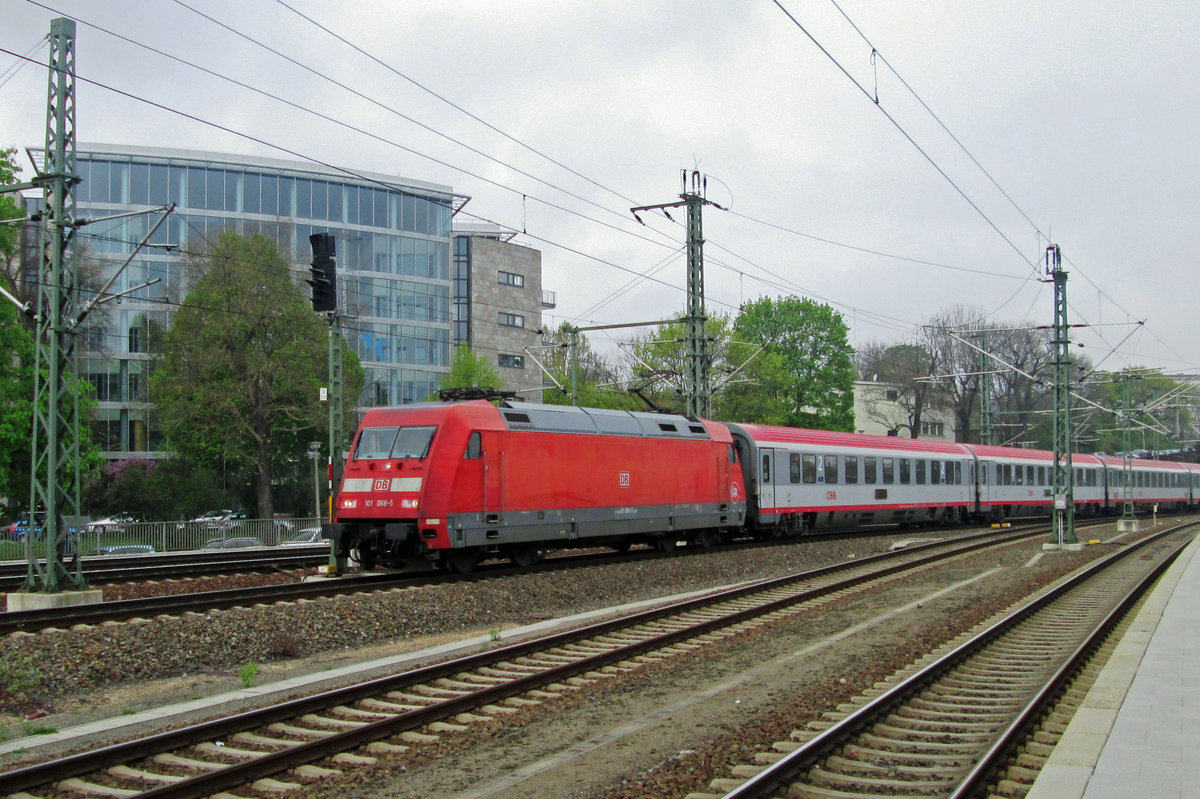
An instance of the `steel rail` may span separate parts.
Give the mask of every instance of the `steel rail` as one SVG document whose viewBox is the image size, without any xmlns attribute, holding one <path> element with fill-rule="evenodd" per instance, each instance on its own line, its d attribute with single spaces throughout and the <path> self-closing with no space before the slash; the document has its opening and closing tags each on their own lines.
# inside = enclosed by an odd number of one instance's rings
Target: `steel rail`
<svg viewBox="0 0 1200 799">
<path fill-rule="evenodd" d="M 296 547 L 278 547 L 264 550 L 248 550 L 240 552 L 188 553 L 179 555 L 155 554 L 128 556 L 93 556 L 84 558 L 83 575 L 91 582 L 113 582 L 153 578 L 157 579 L 260 570 L 268 568 L 295 568 L 328 562 L 328 549 L 317 548 L 313 551 L 304 551 Z M 18 589 L 25 578 L 27 563 L 22 561 L 0 563 L 0 590 Z"/>
<path fill-rule="evenodd" d="M 993 529 L 964 539 L 935 542 L 907 549 L 891 551 L 752 584 L 521 643 L 511 645 L 334 690 L 73 755 L 59 760 L 0 773 L 0 795 L 10 794 L 164 752 L 189 746 L 356 701 L 562 646 L 634 626 L 802 582 L 826 578 L 853 569 L 863 573 L 655 637 L 589 657 L 478 692 L 310 742 L 299 743 L 284 750 L 137 794 L 148 799 L 207 796 L 280 771 L 461 713 L 467 709 L 503 699 L 734 624 L 858 584 L 993 546 L 1001 546 L 1045 533 L 1046 527 L 1032 530 L 1012 531 L 998 537 Z"/>
<path fill-rule="evenodd" d="M 375 574 L 317 581 L 169 595 L 65 607 L 0 613 L 0 636 L 20 631 L 28 632 L 55 627 L 67 627 L 83 624 L 97 625 L 103 622 L 224 609 L 252 604 L 270 604 L 304 598 L 335 596 L 358 592 L 386 590 L 392 587 L 413 587 L 436 583 L 463 582 L 556 570 L 676 557 L 700 556 L 712 550 L 688 549 L 669 552 L 639 551 L 632 553 L 593 555 L 569 555 L 554 557 L 524 569 L 503 564 L 486 565 L 476 572 L 466 575 L 437 572 Z M 724 552 L 801 543 L 812 539 L 806 537 L 802 539 L 747 542 L 724 548 Z"/>
<path fill-rule="evenodd" d="M 838 751 L 850 739 L 866 730 L 897 707 L 976 654 L 1002 635 L 1114 564 L 1167 536 L 1200 523 L 1188 522 L 1140 540 L 1090 565 L 1063 583 L 999 621 L 849 714 L 724 795 L 722 799 L 761 799 L 772 796 L 801 775 Z M 1036 719 L 1044 704 L 1062 684 L 1047 683 L 1005 732 L 1006 741 L 996 743 L 985 755 L 991 767 L 1008 751 L 1012 735 Z M 981 762 L 967 775 L 975 787 L 991 773 Z M 1139 581 L 1139 588 L 1147 587 L 1167 567 L 1168 563 L 1155 567 L 1150 578 Z M 1073 652 L 1073 657 L 1097 645 L 1094 633 Z M 1080 666 L 1076 663 L 1072 668 L 1061 667 L 1054 676 L 1076 672 Z M 1165 560 L 1172 561 L 1191 541 L 1182 545 Z M 962 797 L 970 792 L 961 787 L 953 796 Z M 1132 602 L 1127 596 L 1120 604 L 1127 607 Z M 1111 612 L 1098 627 L 1114 618 Z"/>
</svg>

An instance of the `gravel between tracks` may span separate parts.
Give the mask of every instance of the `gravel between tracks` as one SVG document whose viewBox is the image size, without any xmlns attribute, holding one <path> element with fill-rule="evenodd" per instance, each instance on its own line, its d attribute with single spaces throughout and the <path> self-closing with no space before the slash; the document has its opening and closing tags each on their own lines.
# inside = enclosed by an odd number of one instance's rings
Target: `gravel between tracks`
<svg viewBox="0 0 1200 799">
<path fill-rule="evenodd" d="M 97 716 L 238 688 L 237 670 L 249 661 L 263 664 L 258 683 L 464 636 L 625 602 L 789 573 L 882 551 L 898 538 L 937 538 L 947 533 L 908 533 L 838 541 L 808 541 L 792 546 L 522 576 L 469 584 L 393 591 L 152 622 L 11 637 L 0 642 L 0 659 L 31 658 L 40 668 L 49 726 L 63 726 Z M 994 613 L 1026 591 L 1074 568 L 1091 555 L 1054 556 L 1029 569 L 1022 566 L 1039 545 L 1029 544 L 993 561 L 1007 574 L 942 601 L 885 631 L 853 639 L 765 683 L 743 688 L 734 708 L 721 701 L 700 703 L 667 723 L 672 735 L 648 732 L 611 745 L 607 753 L 582 760 L 570 785 L 545 777 L 507 791 L 503 796 L 679 796 L 704 787 L 709 762 L 748 762 L 750 741 L 784 738 L 799 717 L 813 718 L 927 650 L 930 643 Z M 424 750 L 411 761 L 363 771 L 337 785 L 308 792 L 339 797 L 451 795 L 517 766 L 628 719 L 685 699 L 690 689 L 753 668 L 779 654 L 792 651 L 912 597 L 980 572 L 980 563 L 963 564 L 923 581 L 834 603 L 801 624 L 712 649 L 713 653 L 656 668 L 650 686 L 636 673 L 605 692 L 603 702 L 589 703 L 587 690 L 561 702 L 549 719 L 535 711 L 487 731 L 488 745 L 481 747 L 474 732 Z M 499 755 L 516 747 L 520 758 Z M 406 771 L 420 766 L 420 778 Z"/>
<path fill-rule="evenodd" d="M 0 669 L 14 670 L 35 683 L 18 696 L 0 694 L 0 724 L 11 724 L 34 711 L 84 718 L 91 707 L 110 712 L 117 701 L 125 709 L 141 708 L 175 695 L 190 697 L 239 686 L 237 672 L 248 662 L 261 665 L 257 685 L 306 668 L 306 660 L 327 668 L 331 660 L 363 659 L 393 647 L 411 648 L 429 636 L 465 637 L 617 604 L 789 573 L 880 551 L 900 536 L 892 534 L 841 541 L 810 541 L 791 546 L 611 565 L 451 585 L 387 591 L 157 619 L 12 635 L 0 640 Z M 122 599 L 163 593 L 243 587 L 255 578 L 241 575 L 223 578 L 105 587 L 105 598 Z M 279 582 L 283 575 L 268 575 L 269 582 Z"/>
</svg>

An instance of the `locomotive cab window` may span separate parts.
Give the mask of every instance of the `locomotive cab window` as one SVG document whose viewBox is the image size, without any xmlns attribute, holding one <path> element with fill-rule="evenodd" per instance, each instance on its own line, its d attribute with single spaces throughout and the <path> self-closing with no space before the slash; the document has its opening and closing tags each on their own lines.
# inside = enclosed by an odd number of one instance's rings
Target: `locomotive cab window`
<svg viewBox="0 0 1200 799">
<path fill-rule="evenodd" d="M 390 427 L 366 428 L 362 432 L 355 450 L 355 460 L 401 459 L 422 458 L 427 456 L 436 426 L 413 426 L 411 427 Z"/>
<path fill-rule="evenodd" d="M 464 459 L 479 459 L 482 457 L 481 434 L 478 432 L 473 432 L 469 438 L 466 449 L 464 453 Z"/>
</svg>

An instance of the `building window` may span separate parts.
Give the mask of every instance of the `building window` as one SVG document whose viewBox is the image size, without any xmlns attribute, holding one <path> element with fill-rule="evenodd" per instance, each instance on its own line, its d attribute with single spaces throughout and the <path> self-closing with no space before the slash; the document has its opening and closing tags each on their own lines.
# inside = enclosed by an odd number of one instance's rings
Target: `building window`
<svg viewBox="0 0 1200 799">
<path fill-rule="evenodd" d="M 504 326 L 524 328 L 525 322 L 523 315 L 504 312 L 498 313 L 498 321 L 500 325 Z"/>
<path fill-rule="evenodd" d="M 944 436 L 944 422 L 926 422 L 922 421 L 921 426 L 922 436 Z"/>
<path fill-rule="evenodd" d="M 524 369 L 524 355 L 504 354 L 503 353 L 498 356 L 499 367 L 519 369 Z"/>
<path fill-rule="evenodd" d="M 508 285 L 516 287 L 524 287 L 524 277 L 522 275 L 501 270 L 498 273 L 498 282 L 502 285 Z"/>
</svg>

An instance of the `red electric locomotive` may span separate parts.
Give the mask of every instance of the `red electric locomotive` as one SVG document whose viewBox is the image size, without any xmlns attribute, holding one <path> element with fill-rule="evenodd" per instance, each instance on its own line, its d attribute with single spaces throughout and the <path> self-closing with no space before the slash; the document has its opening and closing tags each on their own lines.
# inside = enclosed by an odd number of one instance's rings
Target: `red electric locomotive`
<svg viewBox="0 0 1200 799">
<path fill-rule="evenodd" d="M 466 572 L 487 556 L 505 556 L 518 565 L 529 565 L 546 549 L 605 544 L 622 550 L 639 541 L 669 550 L 682 538 L 708 545 L 743 526 L 746 512 L 745 490 L 730 432 L 724 425 L 680 416 L 523 403 L 499 408 L 484 400 L 453 403 L 428 403 L 372 409 L 366 412 L 347 459 L 337 500 L 335 524 L 325 526 L 340 564 L 353 555 L 363 567 L 426 568 L 433 565 Z"/>
</svg>

